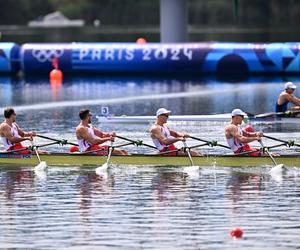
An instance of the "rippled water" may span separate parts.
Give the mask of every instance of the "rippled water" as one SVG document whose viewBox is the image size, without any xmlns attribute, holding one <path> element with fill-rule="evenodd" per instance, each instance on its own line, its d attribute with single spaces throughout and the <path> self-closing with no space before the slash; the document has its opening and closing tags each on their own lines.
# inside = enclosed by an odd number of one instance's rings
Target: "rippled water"
<svg viewBox="0 0 300 250">
<path fill-rule="evenodd" d="M 292 168 L 279 184 L 260 168 L 245 169 L 215 168 L 206 167 L 191 172 L 186 168 L 169 168 L 112 166 L 107 178 L 96 175 L 92 169 L 68 168 L 64 169 L 51 167 L 46 179 L 40 179 L 28 168 L 2 169 L 0 186 L 1 212 L 0 238 L 1 246 L 7 248 L 75 248 L 90 249 L 102 247 L 120 249 L 241 249 L 296 249 L 300 247 L 299 237 L 300 171 Z M 244 230 L 244 237 L 240 240 L 234 240 L 229 235 L 231 228 L 239 226 Z"/>
<path fill-rule="evenodd" d="M 95 174 L 94 167 L 62 167 L 51 166 L 46 175 L 36 175 L 31 167 L 15 166 L 0 166 L 0 243 L 2 248 L 69 249 L 249 249 L 300 249 L 300 168 L 289 167 L 287 173 L 279 176 L 272 176 L 267 172 L 271 167 L 271 161 L 269 166 L 260 166 L 249 168 L 224 168 L 217 166 L 207 166 L 196 170 L 189 167 L 174 167 L 134 166 L 112 165 L 107 176 L 99 176 Z M 52 137 L 74 140 L 74 128 L 78 122 L 78 110 L 83 106 L 90 108 L 94 114 L 99 114 L 102 106 L 108 106 L 112 113 L 132 115 L 152 115 L 158 107 L 164 106 L 173 110 L 174 114 L 207 114 L 228 112 L 237 105 L 254 113 L 272 111 L 272 100 L 282 88 L 281 84 L 276 80 L 249 82 L 221 83 L 215 80 L 147 79 L 96 78 L 74 78 L 59 86 L 53 87 L 44 80 L 19 82 L 15 83 L 7 79 L 0 84 L 1 108 L 9 105 L 16 107 L 19 124 L 25 129 L 35 130 L 42 134 Z M 224 144 L 223 124 L 217 123 L 172 123 L 173 128 L 186 131 L 201 138 L 215 139 Z M 94 124 L 105 130 L 114 130 L 127 137 L 151 143 L 147 131 L 149 124 L 140 125 L 100 124 L 94 119 Z M 299 127 L 294 125 L 290 128 L 279 128 L 271 124 L 263 124 L 256 127 L 271 135 L 284 139 L 293 139 L 300 141 Z M 245 233 L 241 240 L 232 239 L 229 234 L 232 227 L 241 227 Z M 224 149 L 204 147 L 201 151 L 226 153 Z M 130 146 L 126 148 L 131 152 L 145 152 L 148 148 L 136 148 Z M 67 151 L 69 147 L 51 146 L 48 150 Z M 35 139 L 35 143 L 46 143 L 41 139 Z M 187 140 L 190 146 L 196 143 L 191 140 Z M 279 151 L 287 151 L 283 146 Z M 271 140 L 264 144 L 273 144 Z"/>
</svg>

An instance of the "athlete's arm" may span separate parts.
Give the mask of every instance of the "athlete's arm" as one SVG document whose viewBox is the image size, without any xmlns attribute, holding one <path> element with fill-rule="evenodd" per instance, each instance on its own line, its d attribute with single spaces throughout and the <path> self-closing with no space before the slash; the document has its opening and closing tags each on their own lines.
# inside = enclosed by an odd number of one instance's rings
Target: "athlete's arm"
<svg viewBox="0 0 300 250">
<path fill-rule="evenodd" d="M 300 106 L 300 99 L 296 97 L 293 95 L 288 95 L 287 99 L 288 101 L 293 103 L 294 104 L 298 106 Z"/>
<path fill-rule="evenodd" d="M 254 137 L 258 136 L 262 137 L 263 135 L 263 133 L 261 132 L 248 132 L 243 130 L 243 135 L 247 137 Z"/>
<path fill-rule="evenodd" d="M 152 138 L 157 139 L 159 140 L 161 144 L 168 145 L 174 143 L 178 141 L 181 141 L 185 139 L 182 137 L 176 137 L 168 138 L 164 136 L 161 132 L 160 128 L 158 127 L 152 127 L 150 131 L 151 135 Z"/>
<path fill-rule="evenodd" d="M 17 127 L 18 133 L 21 137 L 29 137 L 36 136 L 36 132 L 32 131 L 28 132 L 23 131 L 16 122 L 13 124 Z"/>
<path fill-rule="evenodd" d="M 108 137 L 110 136 L 115 137 L 116 135 L 116 133 L 114 132 L 103 132 L 97 128 L 95 127 L 93 127 L 94 133 L 95 135 L 101 138 L 104 137 Z"/>
<path fill-rule="evenodd" d="M 95 134 L 96 136 L 94 137 L 89 133 L 87 128 L 81 127 L 80 127 L 76 130 L 76 134 L 78 139 L 82 139 L 86 140 L 89 144 L 94 145 L 101 144 L 107 141 L 112 140 L 113 140 L 113 137 L 111 136 L 104 137 L 100 137 Z"/>
<path fill-rule="evenodd" d="M 244 143 L 248 143 L 256 140 L 260 140 L 261 138 L 261 136 L 259 135 L 248 137 L 244 136 L 240 134 L 239 133 L 235 126 L 230 126 L 228 129 L 228 131 L 231 136 L 232 137 L 236 139 L 240 142 Z"/>
<path fill-rule="evenodd" d="M 182 132 L 178 132 L 173 130 L 169 128 L 168 128 L 170 132 L 170 135 L 174 137 L 178 137 L 176 138 L 181 137 L 182 139 L 182 137 L 186 138 L 189 137 L 189 134 Z"/>
<path fill-rule="evenodd" d="M 2 127 L 2 132 L 3 136 L 7 138 L 10 143 L 17 143 L 27 140 L 32 140 L 32 137 L 30 136 L 17 137 L 13 136 L 12 132 L 11 134 L 10 126 L 7 125 Z"/>
</svg>

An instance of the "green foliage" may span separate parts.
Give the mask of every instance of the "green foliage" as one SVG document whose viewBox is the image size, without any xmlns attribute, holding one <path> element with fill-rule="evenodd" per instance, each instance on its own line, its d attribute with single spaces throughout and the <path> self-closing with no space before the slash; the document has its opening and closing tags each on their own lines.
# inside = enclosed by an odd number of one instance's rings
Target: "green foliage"
<svg viewBox="0 0 300 250">
<path fill-rule="evenodd" d="M 103 25 L 150 25 L 158 26 L 160 18 L 159 8 L 160 0 L 0 0 L 0 25 L 13 24 L 26 25 L 28 21 L 38 18 L 54 11 L 59 10 L 70 19 L 84 19 L 87 24 L 92 24 L 95 19 L 99 19 Z M 213 0 L 186 0 L 188 4 L 189 24 L 202 26 L 200 25 L 220 26 L 233 25 L 258 28 L 261 27 L 279 26 L 284 27 L 296 27 L 298 18 L 300 14 L 300 0 Z"/>
</svg>

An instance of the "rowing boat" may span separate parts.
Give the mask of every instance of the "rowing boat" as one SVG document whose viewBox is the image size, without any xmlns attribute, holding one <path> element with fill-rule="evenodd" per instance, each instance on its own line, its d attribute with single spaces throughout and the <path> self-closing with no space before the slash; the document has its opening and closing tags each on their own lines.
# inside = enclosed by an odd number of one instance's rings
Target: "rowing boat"
<svg viewBox="0 0 300 250">
<path fill-rule="evenodd" d="M 198 166 L 251 166 L 272 165 L 270 157 L 266 156 L 255 157 L 228 155 L 219 155 L 209 154 L 209 155 L 193 157 L 194 164 Z M 175 166 L 184 166 L 191 165 L 188 156 L 175 156 L 169 157 L 158 155 L 148 154 L 135 154 L 137 155 L 121 156 L 112 156 L 110 160 L 111 164 L 126 165 L 151 165 L 160 166 L 164 165 Z M 53 165 L 57 166 L 66 165 L 101 165 L 105 163 L 107 158 L 106 156 L 87 155 L 72 153 L 74 154 L 64 153 L 54 153 L 46 155 L 40 155 L 42 161 L 46 161 L 48 165 Z M 26 155 L 16 154 L 0 153 L 0 165 L 6 165 L 10 164 L 19 165 L 31 165 L 33 166 L 39 163 L 36 155 Z M 300 166 L 300 154 L 296 155 L 285 155 L 277 157 L 276 158 L 277 163 L 289 166 Z"/>
<path fill-rule="evenodd" d="M 230 112 L 225 114 L 205 115 L 171 115 L 168 120 L 170 122 L 223 122 L 221 123 L 229 122 L 231 118 Z M 261 115 L 249 116 L 251 115 L 245 117 L 245 122 L 266 123 L 294 124 L 300 124 L 300 117 L 289 117 L 285 116 L 285 117 L 278 116 L 277 113 L 266 113 Z M 157 117 L 153 116 L 128 116 L 125 115 L 121 116 L 96 116 L 98 122 L 105 123 L 125 123 L 146 124 L 153 123 Z"/>
<path fill-rule="evenodd" d="M 205 115 L 174 115 L 170 116 L 168 120 L 170 121 L 174 121 L 179 122 L 177 121 L 190 122 L 203 122 L 207 121 L 216 122 L 214 121 L 221 122 L 225 122 L 230 120 L 231 116 L 229 113 L 227 114 Z M 128 116 L 124 115 L 122 116 L 96 116 L 99 122 L 104 123 L 153 123 L 157 117 L 153 116 Z"/>
</svg>

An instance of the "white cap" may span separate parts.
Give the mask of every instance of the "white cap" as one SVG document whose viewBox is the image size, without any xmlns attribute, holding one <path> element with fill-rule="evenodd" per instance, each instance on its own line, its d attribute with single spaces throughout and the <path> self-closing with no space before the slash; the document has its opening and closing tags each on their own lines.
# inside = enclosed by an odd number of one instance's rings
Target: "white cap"
<svg viewBox="0 0 300 250">
<path fill-rule="evenodd" d="M 171 112 L 171 111 L 164 108 L 159 108 L 156 113 L 156 115 L 157 117 L 163 114 L 170 114 Z"/>
<path fill-rule="evenodd" d="M 295 85 L 291 82 L 286 82 L 285 85 L 285 89 L 295 89 L 298 87 Z"/>
<path fill-rule="evenodd" d="M 237 116 L 244 116 L 248 115 L 241 110 L 241 109 L 234 109 L 231 113 L 231 115 L 232 117 Z"/>
</svg>

